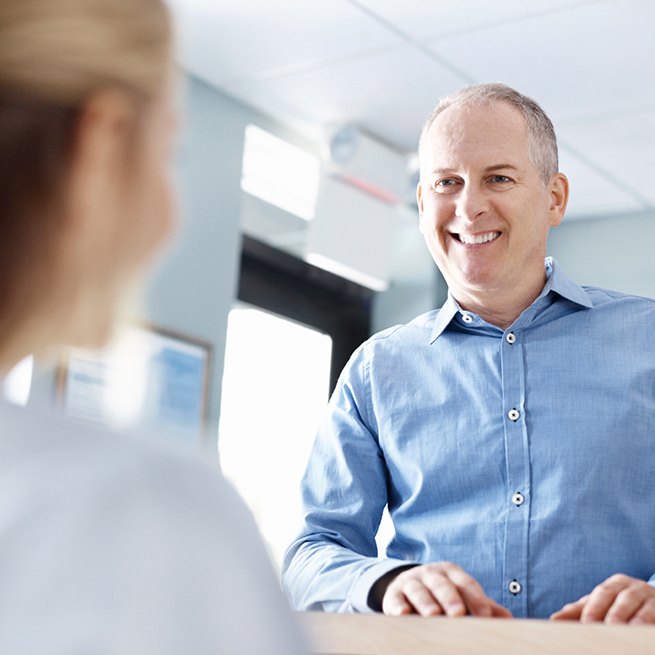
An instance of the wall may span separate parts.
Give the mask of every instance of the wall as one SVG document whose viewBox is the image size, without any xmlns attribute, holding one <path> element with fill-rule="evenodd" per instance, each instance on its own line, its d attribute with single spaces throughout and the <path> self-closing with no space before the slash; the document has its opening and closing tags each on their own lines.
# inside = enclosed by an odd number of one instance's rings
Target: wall
<svg viewBox="0 0 655 655">
<path fill-rule="evenodd" d="M 314 146 L 299 135 L 194 77 L 188 77 L 183 91 L 184 105 L 180 151 L 176 168 L 180 214 L 180 222 L 175 239 L 156 267 L 147 290 L 145 306 L 136 318 L 145 318 L 160 327 L 189 335 L 209 343 L 213 350 L 212 372 L 209 388 L 209 448 L 215 447 L 220 411 L 220 400 L 227 318 L 236 295 L 240 254 L 240 232 L 244 199 L 240 186 L 244 131 L 247 124 L 254 123 L 300 146 L 311 150 Z M 40 361 L 36 366 L 29 403 L 32 407 L 53 407 L 56 399 L 56 361 Z"/>
<path fill-rule="evenodd" d="M 183 122 L 185 126 L 178 167 L 181 225 L 171 250 L 156 272 L 147 297 L 147 315 L 155 324 L 197 337 L 210 343 L 213 350 L 212 372 L 209 388 L 209 446 L 214 448 L 218 430 L 224 354 L 228 314 L 234 303 L 238 284 L 243 196 L 240 186 L 245 126 L 254 123 L 304 147 L 308 146 L 301 138 L 258 112 L 244 105 L 194 77 L 188 77 Z"/>
<path fill-rule="evenodd" d="M 583 220 L 566 220 L 557 228 L 551 231 L 547 253 L 556 258 L 568 276 L 581 284 L 595 285 L 633 294 L 655 297 L 655 267 L 653 249 L 655 241 L 655 212 Z M 387 292 L 378 295 L 374 309 L 373 331 L 410 319 L 415 315 L 441 305 L 447 296 L 447 286 L 430 257 L 416 226 L 415 230 L 409 208 L 405 224 L 400 233 L 394 257 L 393 271 L 396 279 Z"/>
<path fill-rule="evenodd" d="M 209 410 L 208 433 L 213 439 L 217 433 L 227 316 L 231 308 L 238 280 L 240 241 L 239 223 L 241 162 L 244 128 L 248 120 L 241 105 L 192 77 L 187 83 L 183 141 L 179 157 L 178 182 L 181 222 L 173 245 L 156 271 L 147 296 L 147 316 L 155 324 L 204 340 L 211 344 L 213 353 L 209 391 Z"/>
<path fill-rule="evenodd" d="M 407 322 L 420 314 L 438 307 L 445 301 L 447 294 L 447 287 L 428 250 L 418 226 L 418 209 L 403 207 L 398 210 L 398 223 L 391 268 L 392 281 L 387 291 L 376 294 L 372 318 L 372 332 L 376 332 L 390 326 Z"/>
<path fill-rule="evenodd" d="M 653 261 L 653 244 L 655 240 L 655 214 L 650 212 L 582 221 L 565 221 L 557 228 L 551 231 L 548 253 L 557 259 L 567 274 L 577 282 L 611 288 L 623 292 L 655 297 L 655 265 Z"/>
<path fill-rule="evenodd" d="M 148 296 L 148 317 L 157 324 L 204 339 L 212 344 L 214 356 L 210 389 L 210 409 L 209 432 L 215 439 L 220 413 L 220 399 L 227 317 L 236 296 L 240 248 L 240 229 L 245 222 L 251 227 L 255 218 L 275 224 L 284 212 L 241 193 L 240 182 L 244 131 L 247 123 L 254 123 L 301 147 L 315 151 L 316 145 L 267 117 L 219 92 L 196 78 L 189 78 L 187 92 L 186 127 L 179 168 L 179 183 L 183 221 L 174 247 L 160 268 Z M 373 316 L 374 331 L 395 323 L 410 320 L 414 315 L 431 309 L 444 299 L 445 288 L 425 246 L 414 213 L 408 210 L 398 218 L 401 225 L 393 266 L 395 280 L 388 292 L 377 295 Z M 282 235 L 293 227 L 287 215 Z"/>
<path fill-rule="evenodd" d="M 217 433 L 227 316 L 231 308 L 237 286 L 240 245 L 239 225 L 241 196 L 240 183 L 243 138 L 245 125 L 258 118 L 256 113 L 194 78 L 189 78 L 183 90 L 185 96 L 182 140 L 177 168 L 180 223 L 176 238 L 156 267 L 146 293 L 145 306 L 137 318 L 145 318 L 164 328 L 184 333 L 208 342 L 213 348 L 213 363 L 209 391 L 209 417 L 208 430 L 211 442 Z M 51 407 L 55 403 L 56 373 L 57 362 L 42 361 L 36 366 L 29 405 Z"/>
<path fill-rule="evenodd" d="M 209 393 L 209 435 L 215 441 L 220 411 L 220 398 L 227 316 L 232 306 L 237 288 L 242 214 L 244 207 L 248 215 L 254 211 L 252 202 L 245 202 L 240 186 L 244 126 L 252 122 L 308 149 L 316 148 L 300 136 L 195 78 L 189 78 L 186 90 L 184 130 L 178 168 L 181 222 L 176 241 L 159 265 L 147 293 L 145 317 L 160 326 L 194 336 L 210 343 L 213 349 L 213 362 Z M 549 252 L 577 282 L 610 287 L 625 292 L 655 296 L 655 267 L 652 262 L 651 244 L 655 242 L 655 214 L 651 212 L 583 221 L 566 221 L 550 233 Z M 417 314 L 439 306 L 445 297 L 445 286 L 424 245 L 414 213 L 407 208 L 399 218 L 401 225 L 392 267 L 395 280 L 388 291 L 377 296 L 373 314 L 373 332 L 410 319 Z M 52 404 L 54 397 L 54 365 L 45 365 L 36 371 L 30 404 Z M 277 210 L 259 207 L 257 211 L 271 212 L 272 221 Z M 266 220 L 267 216 L 255 216 L 259 220 Z"/>
</svg>

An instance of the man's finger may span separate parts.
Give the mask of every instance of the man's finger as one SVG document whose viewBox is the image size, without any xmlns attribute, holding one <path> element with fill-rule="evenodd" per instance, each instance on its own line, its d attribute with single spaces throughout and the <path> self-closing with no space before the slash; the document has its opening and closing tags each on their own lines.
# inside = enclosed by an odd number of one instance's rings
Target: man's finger
<svg viewBox="0 0 655 655">
<path fill-rule="evenodd" d="M 644 625 L 648 624 L 651 625 L 655 624 L 655 599 L 651 598 L 643 604 L 641 608 L 629 622 L 632 625 Z"/>
<path fill-rule="evenodd" d="M 466 608 L 471 615 L 485 617 L 492 617 L 491 599 L 488 598 L 480 584 L 473 577 L 458 566 L 454 565 L 446 570 L 446 574 L 458 591 L 463 600 Z"/>
<path fill-rule="evenodd" d="M 490 604 L 492 613 L 491 616 L 495 618 L 512 618 L 512 614 L 510 610 L 499 604 L 491 599 L 489 599 Z"/>
<path fill-rule="evenodd" d="M 608 611 L 613 604 L 618 594 L 629 585 L 632 579 L 622 575 L 614 575 L 596 587 L 591 593 L 584 607 L 580 618 L 581 622 L 605 621 L 604 620 Z"/>
<path fill-rule="evenodd" d="M 446 607 L 441 599 L 437 596 L 432 588 L 428 588 L 422 580 L 415 579 L 407 582 L 404 587 L 403 591 L 406 597 L 419 615 L 424 616 L 435 616 L 443 613 L 447 613 Z"/>
<path fill-rule="evenodd" d="M 612 605 L 606 613 L 605 620 L 608 623 L 626 623 L 632 619 L 638 612 L 647 600 L 649 595 L 645 584 L 641 583 L 637 583 L 630 586 L 618 593 Z"/>
<path fill-rule="evenodd" d="M 413 613 L 414 609 L 410 602 L 402 592 L 389 588 L 383 599 L 382 606 L 383 613 L 392 616 L 400 616 Z"/>
<path fill-rule="evenodd" d="M 467 614 L 467 606 L 463 597 L 458 588 L 453 583 L 450 578 L 441 573 L 430 573 L 425 574 L 424 581 L 426 586 L 429 590 L 434 599 L 438 602 L 447 616 L 462 616 Z"/>
<path fill-rule="evenodd" d="M 550 620 L 579 620 L 581 616 L 584 606 L 589 597 L 588 595 L 587 595 L 574 602 L 569 603 L 550 616 Z"/>
</svg>

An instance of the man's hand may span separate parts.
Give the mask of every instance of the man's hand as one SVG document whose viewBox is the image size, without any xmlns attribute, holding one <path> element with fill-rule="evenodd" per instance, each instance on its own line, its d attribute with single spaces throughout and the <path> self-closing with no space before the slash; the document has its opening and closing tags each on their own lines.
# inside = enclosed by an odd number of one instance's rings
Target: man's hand
<svg viewBox="0 0 655 655">
<path fill-rule="evenodd" d="M 445 615 L 451 617 L 462 616 L 469 614 L 480 617 L 494 617 L 511 618 L 511 612 L 487 597 L 479 583 L 459 566 L 449 562 L 440 562 L 413 567 L 398 574 L 388 586 L 382 599 L 382 610 L 384 614 L 396 616 L 415 613 L 425 616 Z"/>
<path fill-rule="evenodd" d="M 599 585 L 589 594 L 572 603 L 566 605 L 549 618 L 556 620 L 572 620 L 584 622 L 604 621 L 606 623 L 655 624 L 655 588 L 643 581 L 623 574 L 617 574 L 612 576 Z"/>
</svg>

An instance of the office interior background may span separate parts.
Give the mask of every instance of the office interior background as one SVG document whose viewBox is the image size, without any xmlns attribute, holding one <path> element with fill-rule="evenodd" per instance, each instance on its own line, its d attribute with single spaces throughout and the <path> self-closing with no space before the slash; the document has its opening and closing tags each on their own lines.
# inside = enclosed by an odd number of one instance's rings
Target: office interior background
<svg viewBox="0 0 655 655">
<path fill-rule="evenodd" d="M 179 401 L 183 418 L 197 411 L 203 428 L 170 433 L 191 448 L 218 449 L 222 466 L 251 506 L 277 563 L 298 522 L 298 482 L 319 420 L 340 369 L 356 345 L 373 332 L 439 306 L 448 292 L 418 233 L 415 193 L 417 178 L 416 143 L 423 121 L 439 98 L 473 82 L 504 82 L 535 98 L 553 119 L 559 141 L 561 170 L 571 179 L 571 198 L 564 223 L 552 232 L 548 251 L 576 281 L 655 297 L 655 183 L 655 5 L 649 0 L 333 0 L 329 2 L 244 0 L 170 0 L 178 31 L 183 125 L 177 166 L 180 218 L 177 238 L 162 258 L 132 318 L 135 326 L 145 321 L 147 334 L 173 339 L 180 348 L 164 373 L 175 377 L 148 428 L 156 435 L 170 432 L 162 417 Z M 37 362 L 23 378 L 29 385 L 28 405 L 67 408 L 96 402 L 98 379 L 89 384 L 88 368 L 75 369 L 70 361 Z M 146 395 L 147 378 L 122 371 L 117 392 L 101 391 L 116 402 Z M 200 361 L 175 399 L 176 372 L 185 361 Z M 141 389 L 126 388 L 140 380 Z"/>
</svg>

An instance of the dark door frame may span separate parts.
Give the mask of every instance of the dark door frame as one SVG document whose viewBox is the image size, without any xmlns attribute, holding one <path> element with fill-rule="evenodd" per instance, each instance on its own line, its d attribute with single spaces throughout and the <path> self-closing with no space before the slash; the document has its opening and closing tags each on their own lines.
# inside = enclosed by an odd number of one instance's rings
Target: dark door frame
<svg viewBox="0 0 655 655">
<path fill-rule="evenodd" d="M 354 350 L 370 335 L 371 309 L 374 292 L 367 288 L 317 267 L 245 234 L 242 240 L 242 248 L 238 294 L 239 300 L 307 325 L 329 335 L 332 339 L 332 350 L 330 380 L 330 394 L 334 390 L 339 374 Z"/>
</svg>

